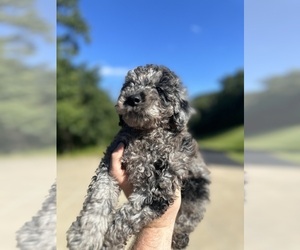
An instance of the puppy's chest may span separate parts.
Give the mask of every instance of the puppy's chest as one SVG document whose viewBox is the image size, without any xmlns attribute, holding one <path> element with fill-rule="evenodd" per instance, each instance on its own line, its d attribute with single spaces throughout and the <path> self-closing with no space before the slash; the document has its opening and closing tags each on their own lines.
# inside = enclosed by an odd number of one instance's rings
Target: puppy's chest
<svg viewBox="0 0 300 250">
<path fill-rule="evenodd" d="M 154 173 L 158 171 L 166 171 L 169 167 L 170 156 L 174 154 L 176 150 L 173 143 L 168 139 L 163 139 L 163 137 L 151 137 L 143 136 L 145 137 L 130 138 L 123 155 L 122 162 L 124 167 L 129 175 L 134 176 L 136 175 L 141 176 L 150 177 Z"/>
</svg>

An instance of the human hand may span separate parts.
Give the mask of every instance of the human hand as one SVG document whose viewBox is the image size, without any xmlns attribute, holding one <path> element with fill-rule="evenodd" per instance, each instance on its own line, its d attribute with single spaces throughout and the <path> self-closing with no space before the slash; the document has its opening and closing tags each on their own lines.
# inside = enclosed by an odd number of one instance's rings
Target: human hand
<svg viewBox="0 0 300 250">
<path fill-rule="evenodd" d="M 123 169 L 122 168 L 121 160 L 124 150 L 124 144 L 122 143 L 120 143 L 114 151 L 111 156 L 111 161 L 110 172 L 112 176 L 116 179 L 120 187 L 123 191 L 128 199 L 133 190 L 133 188 L 132 184 L 128 181 L 128 177 L 125 170 Z"/>
<path fill-rule="evenodd" d="M 145 227 L 148 228 L 156 228 L 173 227 L 175 223 L 178 211 L 179 211 L 181 203 L 181 193 L 179 189 L 177 189 L 175 193 L 175 198 L 174 202 L 170 205 L 164 214 L 160 217 L 154 220 L 149 224 Z"/>
<path fill-rule="evenodd" d="M 171 249 L 172 236 L 177 214 L 179 210 L 181 203 L 181 193 L 178 188 L 175 193 L 175 198 L 174 202 L 170 205 L 166 212 L 160 217 L 154 220 L 145 227 L 143 228 L 134 244 L 133 249 L 145 250 L 152 249 L 158 250 L 163 249 L 161 250 Z M 121 160 L 124 150 L 124 146 L 121 142 L 117 147 L 112 154 L 111 159 L 111 167 L 110 172 L 112 176 L 116 179 L 120 187 L 124 192 L 127 198 L 129 197 L 133 190 L 132 184 L 128 181 L 128 177 L 125 170 L 121 167 Z"/>
<path fill-rule="evenodd" d="M 128 177 L 125 170 L 123 169 L 122 168 L 121 164 L 121 160 L 124 150 L 124 144 L 120 143 L 117 147 L 112 154 L 111 159 L 111 167 L 110 172 L 112 176 L 116 179 L 120 187 L 124 192 L 127 198 L 128 197 L 129 197 L 133 190 L 133 188 L 132 184 L 128 181 Z M 150 223 L 147 227 L 161 227 L 168 226 L 171 222 L 175 221 L 181 202 L 181 194 L 180 190 L 176 190 L 175 197 L 176 197 L 174 201 L 170 206 L 166 212 L 158 219 Z"/>
<path fill-rule="evenodd" d="M 134 250 L 167 250 L 171 249 L 172 239 L 173 232 L 176 219 L 181 203 L 181 194 L 180 190 L 176 190 L 176 197 L 173 204 L 171 204 L 165 213 L 160 217 L 154 220 L 143 228 L 136 239 L 132 248 Z"/>
</svg>

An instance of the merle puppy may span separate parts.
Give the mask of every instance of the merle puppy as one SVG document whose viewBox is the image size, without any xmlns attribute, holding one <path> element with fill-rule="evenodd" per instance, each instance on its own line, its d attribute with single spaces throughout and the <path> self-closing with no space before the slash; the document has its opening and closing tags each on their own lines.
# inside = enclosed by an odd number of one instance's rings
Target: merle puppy
<svg viewBox="0 0 300 250">
<path fill-rule="evenodd" d="M 116 108 L 120 118 L 121 129 L 107 150 L 89 186 L 87 195 L 80 214 L 67 232 L 68 247 L 73 250 L 123 249 L 129 237 L 138 234 L 144 226 L 162 215 L 174 201 L 176 189 L 180 189 L 182 198 L 181 206 L 177 216 L 172 242 L 172 249 L 185 249 L 189 241 L 189 235 L 194 229 L 203 217 L 208 196 L 209 173 L 201 156 L 196 142 L 188 132 L 187 125 L 191 112 L 181 81 L 174 73 L 164 66 L 147 65 L 138 67 L 128 72 L 117 103 Z M 118 182 L 109 174 L 111 154 L 120 142 L 124 142 L 125 148 L 122 160 L 122 165 L 126 170 L 129 180 L 133 186 L 133 193 L 129 196 L 129 201 L 120 208 L 117 208 L 118 197 L 120 193 Z"/>
</svg>

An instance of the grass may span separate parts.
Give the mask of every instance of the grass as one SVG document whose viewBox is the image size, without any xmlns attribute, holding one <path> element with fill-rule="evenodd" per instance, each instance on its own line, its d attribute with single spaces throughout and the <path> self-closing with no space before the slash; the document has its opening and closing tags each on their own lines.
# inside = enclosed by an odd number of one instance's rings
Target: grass
<svg viewBox="0 0 300 250">
<path fill-rule="evenodd" d="M 232 129 L 214 135 L 206 138 L 201 139 L 199 142 L 200 147 L 206 149 L 210 149 L 225 152 L 228 157 L 233 160 L 243 165 L 244 159 L 244 153 L 243 149 L 244 143 L 244 126 L 239 126 Z M 101 156 L 107 146 L 96 146 L 90 147 L 85 149 L 77 150 L 58 156 L 64 158 L 80 156 L 98 155 Z"/>
<path fill-rule="evenodd" d="M 248 149 L 258 150 L 279 151 L 300 151 L 300 145 L 299 141 L 300 133 L 300 126 L 292 126 L 290 127 L 274 131 L 260 135 L 251 137 L 247 137 L 245 141 L 245 147 Z"/>
<path fill-rule="evenodd" d="M 291 126 L 286 128 L 274 131 L 260 135 L 251 137 L 247 137 L 245 141 L 245 146 L 247 149 L 258 150 L 263 150 L 273 152 L 278 158 L 299 164 L 300 164 L 300 145 L 299 141 L 300 133 L 300 126 Z"/>
<path fill-rule="evenodd" d="M 17 152 L 5 153 L 0 153 L 0 158 L 14 157 L 18 158 L 19 157 L 30 157 L 47 156 L 56 156 L 56 148 L 54 147 L 45 147 L 47 148 L 35 149 L 30 149 L 22 150 Z"/>
<path fill-rule="evenodd" d="M 300 156 L 299 152 L 275 152 L 275 155 L 279 158 L 283 160 L 285 160 L 289 161 L 293 163 L 299 164 L 300 167 Z"/>
<path fill-rule="evenodd" d="M 260 135 L 251 137 L 247 137 L 245 140 L 245 148 L 253 150 L 263 150 L 272 152 L 276 156 L 281 159 L 300 164 L 300 145 L 299 141 L 300 135 L 300 126 L 292 126 L 290 127 L 274 131 Z M 201 148 L 222 151 L 226 153 L 228 157 L 242 164 L 244 160 L 244 129 L 243 125 L 238 127 L 234 128 L 200 140 L 199 144 Z"/>
<path fill-rule="evenodd" d="M 199 140 L 199 144 L 201 148 L 214 150 L 221 151 L 225 152 L 227 156 L 233 160 L 238 162 L 242 164 L 244 161 L 244 126 L 239 126 L 219 133 L 209 137 L 204 138 Z"/>
<path fill-rule="evenodd" d="M 231 159 L 236 162 L 241 163 L 239 164 L 244 164 L 244 152 L 242 151 L 228 151 L 226 155 Z"/>
<path fill-rule="evenodd" d="M 74 150 L 63 154 L 59 154 L 58 157 L 61 158 L 77 157 L 84 156 L 93 156 L 98 155 L 101 157 L 105 151 L 107 146 L 91 146 L 86 148 Z"/>
</svg>

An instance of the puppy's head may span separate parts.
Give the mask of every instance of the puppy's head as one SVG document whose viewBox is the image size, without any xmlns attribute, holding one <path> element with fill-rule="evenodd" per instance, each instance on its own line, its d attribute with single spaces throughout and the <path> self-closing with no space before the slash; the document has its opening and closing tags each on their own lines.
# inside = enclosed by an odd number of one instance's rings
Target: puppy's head
<svg viewBox="0 0 300 250">
<path fill-rule="evenodd" d="M 140 66 L 128 72 L 117 103 L 116 108 L 122 122 L 126 123 L 130 127 L 138 129 L 153 129 L 160 127 L 177 131 L 181 131 L 186 125 L 190 116 L 191 110 L 187 100 L 185 91 L 179 78 L 174 73 L 164 66 L 150 65 Z"/>
</svg>

